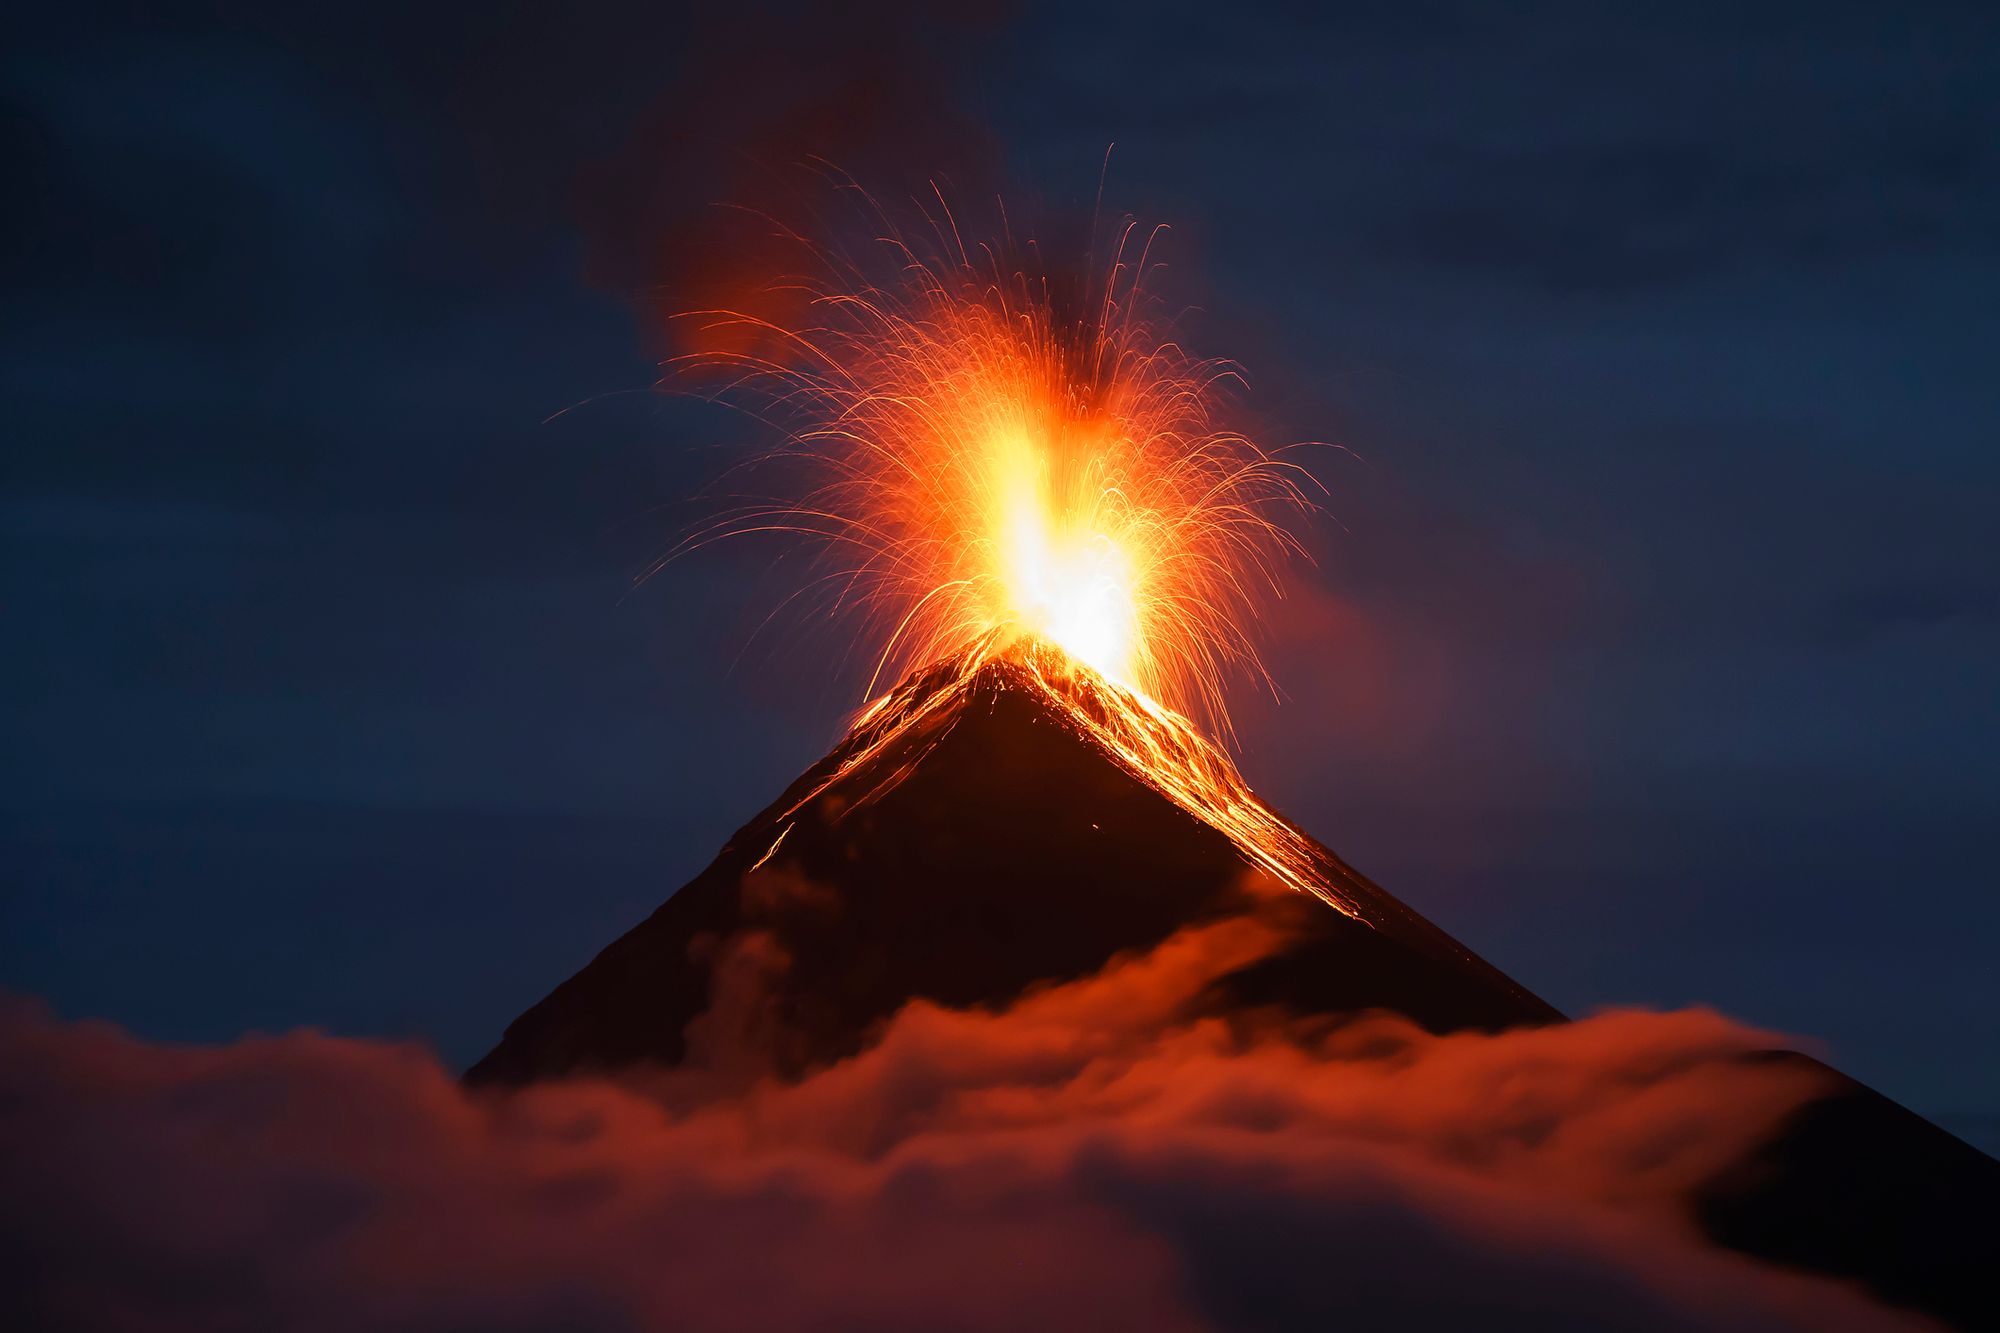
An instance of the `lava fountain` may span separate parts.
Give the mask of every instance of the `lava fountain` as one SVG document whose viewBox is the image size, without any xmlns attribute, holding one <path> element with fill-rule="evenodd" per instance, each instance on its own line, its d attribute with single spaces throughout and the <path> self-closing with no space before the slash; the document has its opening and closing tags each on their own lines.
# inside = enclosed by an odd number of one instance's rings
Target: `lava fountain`
<svg viewBox="0 0 2000 1333">
<path fill-rule="evenodd" d="M 1119 228 L 1107 263 L 1081 284 L 1054 279 L 1037 263 L 1010 262 L 1011 245 L 966 245 L 942 197 L 925 233 L 911 238 L 871 205 L 887 279 L 870 279 L 867 266 L 814 250 L 822 274 L 781 283 L 800 315 L 787 319 L 728 310 L 695 313 L 706 348 L 669 363 L 670 371 L 719 379 L 718 397 L 758 407 L 785 442 L 751 466 L 782 465 L 790 493 L 726 507 L 676 550 L 760 532 L 809 538 L 822 561 L 809 589 L 868 628 L 876 659 L 868 690 L 939 661 L 968 677 L 999 655 L 1062 703 L 1072 722 L 1144 780 L 1236 838 L 1255 862 L 1346 909 L 1312 869 L 1309 840 L 1251 795 L 1212 736 L 1231 738 L 1225 691 L 1233 676 L 1268 683 L 1251 634 L 1262 602 L 1278 594 L 1281 568 L 1300 548 L 1288 525 L 1308 509 L 1309 475 L 1221 422 L 1219 408 L 1234 367 L 1186 352 L 1146 287 L 1160 229 Z M 915 722 L 894 691 L 875 698 L 856 720 L 851 755 L 860 764 Z"/>
</svg>

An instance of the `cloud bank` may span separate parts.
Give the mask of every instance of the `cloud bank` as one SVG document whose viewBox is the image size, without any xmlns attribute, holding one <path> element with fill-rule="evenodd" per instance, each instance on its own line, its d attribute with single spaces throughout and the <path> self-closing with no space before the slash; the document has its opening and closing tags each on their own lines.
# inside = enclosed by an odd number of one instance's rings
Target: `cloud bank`
<svg viewBox="0 0 2000 1333">
<path fill-rule="evenodd" d="M 1331 1327 L 1586 1329 L 1921 1328 L 1839 1285 L 1769 1269 L 1704 1244 L 1676 1200 L 1818 1089 L 1810 1072 L 1732 1058 L 1776 1041 L 1709 1012 L 1614 1013 L 1547 1030 L 1436 1038 L 1386 1015 L 1335 1025 L 1175 1017 L 1209 980 L 1269 945 L 1261 924 L 1239 920 L 1179 934 L 1156 950 L 992 1013 L 910 1005 L 863 1055 L 788 1084 L 735 1060 L 628 1080 L 469 1093 L 424 1049 L 298 1033 L 206 1048 L 151 1044 L 99 1023 L 61 1023 L 26 1001 L 0 1007 L 0 1310 L 8 1327 L 100 1330 L 605 1329 L 1022 1329 L 1268 1330 Z M 783 960 L 747 939 L 694 1048 L 738 1051 L 760 1025 L 754 976 Z"/>
</svg>

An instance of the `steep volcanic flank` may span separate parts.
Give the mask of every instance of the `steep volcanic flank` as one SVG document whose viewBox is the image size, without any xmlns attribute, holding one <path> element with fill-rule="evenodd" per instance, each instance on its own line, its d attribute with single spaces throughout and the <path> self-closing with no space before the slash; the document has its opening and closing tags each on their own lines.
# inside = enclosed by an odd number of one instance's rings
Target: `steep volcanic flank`
<svg viewBox="0 0 2000 1333">
<path fill-rule="evenodd" d="M 708 869 L 514 1024 L 468 1077 L 505 1083 L 685 1057 L 685 1027 L 711 1004 L 717 964 L 752 939 L 762 948 L 764 1013 L 782 1065 L 796 1069 L 855 1052 L 876 1024 L 915 997 L 958 1007 L 1006 1002 L 1037 983 L 1088 976 L 1119 952 L 1149 948 L 1185 926 L 1245 912 L 1276 923 L 1284 943 L 1221 981 L 1208 1000 L 1215 1008 L 1277 1004 L 1303 1014 L 1393 1009 L 1438 1032 L 1557 1021 L 1558 1013 L 1380 889 L 1254 798 L 1221 755 L 1183 722 L 1030 640 L 994 657 L 978 652 L 921 671 L 870 710 L 841 745 L 734 836 Z"/>
</svg>

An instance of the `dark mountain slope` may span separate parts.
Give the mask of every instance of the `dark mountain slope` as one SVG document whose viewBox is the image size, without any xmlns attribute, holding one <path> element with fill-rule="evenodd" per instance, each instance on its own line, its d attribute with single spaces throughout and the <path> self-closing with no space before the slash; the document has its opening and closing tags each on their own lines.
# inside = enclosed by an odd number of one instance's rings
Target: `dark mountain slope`
<svg viewBox="0 0 2000 1333">
<path fill-rule="evenodd" d="M 1179 720 L 1135 707 L 1121 690 L 1030 645 L 996 659 L 946 662 L 911 678 L 861 720 L 845 741 L 732 838 L 709 868 L 513 1024 L 467 1080 L 503 1084 L 686 1059 L 693 1025 L 743 976 L 756 1004 L 758 1057 L 794 1074 L 863 1049 L 879 1024 L 914 998 L 954 1007 L 1002 1005 L 1041 983 L 1090 977 L 1117 954 L 1147 950 L 1184 928 L 1247 915 L 1275 927 L 1269 951 L 1223 975 L 1198 1001 L 1203 1013 L 1275 1007 L 1303 1016 L 1391 1009 L 1437 1032 L 1557 1022 L 1562 1016 L 1268 810 Z M 1968 1328 L 1999 1327 L 1991 1273 L 2000 1256 L 2000 1164 L 1874 1092 L 1794 1052 L 1756 1057 L 1810 1065 L 1828 1088 L 1749 1157 L 1710 1179 L 1686 1201 L 1690 1214 L 1717 1242 L 1762 1259 L 1864 1283 L 1882 1297 Z"/>
<path fill-rule="evenodd" d="M 1036 983 L 1088 976 L 1119 952 L 1147 949 L 1183 927 L 1258 908 L 1254 887 L 1295 896 L 1284 947 L 1219 985 L 1217 1003 L 1282 1004 L 1306 1013 L 1392 1008 L 1437 1031 L 1555 1021 L 1560 1015 L 1288 825 L 1288 834 L 1310 853 L 1313 873 L 1354 915 L 1275 882 L 1233 838 L 1146 782 L 1092 724 L 1116 689 L 1084 675 L 1052 679 L 1031 660 L 1007 656 L 969 670 L 954 661 L 913 678 L 837 749 L 733 837 L 708 869 L 509 1027 L 503 1041 L 468 1074 L 473 1081 L 519 1082 L 576 1071 L 683 1059 L 686 1024 L 709 1005 L 715 963 L 729 943 L 756 932 L 788 960 L 764 980 L 789 1063 L 801 1067 L 854 1052 L 875 1024 L 915 997 L 955 1006 L 1005 1003 Z"/>
</svg>

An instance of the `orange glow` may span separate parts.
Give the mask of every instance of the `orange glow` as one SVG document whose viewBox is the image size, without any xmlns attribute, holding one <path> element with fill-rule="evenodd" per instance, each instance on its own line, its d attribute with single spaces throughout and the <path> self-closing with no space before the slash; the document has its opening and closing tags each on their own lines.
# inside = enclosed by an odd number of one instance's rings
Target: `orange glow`
<svg viewBox="0 0 2000 1333">
<path fill-rule="evenodd" d="M 1022 634 L 1046 640 L 1125 688 L 1228 733 L 1223 687 L 1231 675 L 1264 676 L 1247 629 L 1293 543 L 1282 523 L 1304 506 L 1300 472 L 1214 420 L 1218 390 L 1235 372 L 1184 352 L 1161 322 L 1147 318 L 1146 253 L 1133 257 L 1130 225 L 1102 278 L 1078 311 L 1060 309 L 1047 277 L 1003 265 L 992 248 L 963 249 L 953 230 L 939 229 L 936 260 L 894 233 L 882 239 L 898 270 L 892 286 L 866 282 L 857 268 L 826 260 L 830 280 L 812 284 L 795 327 L 729 311 L 700 314 L 704 344 L 728 349 L 683 357 L 679 369 L 728 372 L 723 397 L 759 399 L 788 435 L 771 459 L 805 475 L 783 499 L 731 509 L 690 540 L 776 530 L 816 537 L 825 560 L 815 590 L 871 628 L 878 683 L 982 641 L 1001 648 Z"/>
<path fill-rule="evenodd" d="M 702 316 L 705 351 L 680 360 L 682 370 L 725 371 L 724 398 L 757 397 L 786 432 L 787 444 L 759 462 L 807 477 L 788 497 L 729 510 L 688 540 L 774 531 L 813 537 L 825 562 L 813 589 L 872 629 L 875 686 L 933 662 L 968 682 L 986 662 L 1006 658 L 1016 687 L 1043 689 L 1062 715 L 1154 788 L 1234 837 L 1250 861 L 1351 911 L 1315 870 L 1308 840 L 1255 799 L 1225 757 L 1182 714 L 1202 718 L 1212 735 L 1230 736 L 1224 689 L 1231 675 L 1265 681 L 1249 630 L 1295 543 L 1284 524 L 1307 508 L 1302 473 L 1216 421 L 1220 387 L 1235 376 L 1226 364 L 1192 358 L 1146 310 L 1147 243 L 1133 260 L 1130 225 L 1090 297 L 1066 308 L 1048 278 L 1003 265 L 989 246 L 967 251 L 953 227 L 936 229 L 938 260 L 891 231 L 884 239 L 899 275 L 891 286 L 864 281 L 859 268 L 825 262 L 836 281 L 809 285 L 795 323 L 720 311 Z M 891 744 L 953 692 L 905 688 L 878 698 L 857 719 L 844 772 Z"/>
<path fill-rule="evenodd" d="M 1315 841 L 1255 796 L 1222 750 L 1204 738 L 1186 718 L 1113 681 L 1044 638 L 1017 637 L 1002 646 L 993 640 L 977 642 L 909 679 L 862 710 L 825 776 L 778 817 L 787 820 L 824 792 L 858 774 L 887 769 L 887 787 L 901 778 L 892 752 L 905 747 L 923 749 L 978 677 L 987 676 L 994 687 L 1034 693 L 1049 718 L 1084 738 L 1131 775 L 1232 839 L 1248 864 L 1292 888 L 1314 894 L 1351 918 L 1369 920 L 1360 905 L 1340 888 Z M 863 804 L 880 794 L 880 790 L 859 792 L 854 803 Z M 758 864 L 777 851 L 775 843 Z"/>
</svg>

